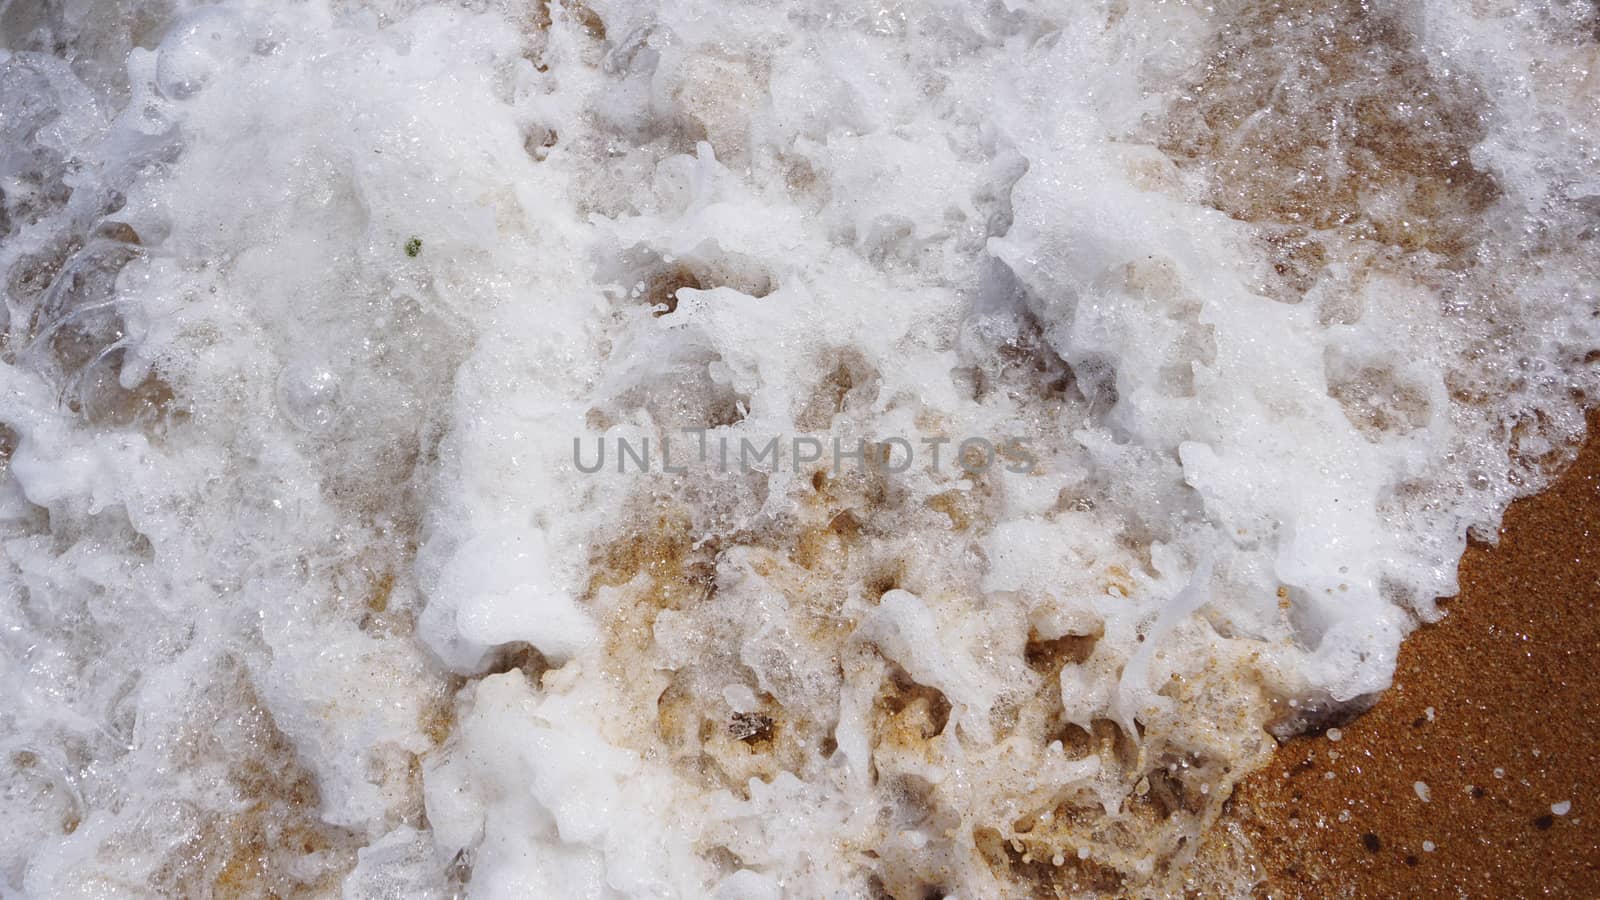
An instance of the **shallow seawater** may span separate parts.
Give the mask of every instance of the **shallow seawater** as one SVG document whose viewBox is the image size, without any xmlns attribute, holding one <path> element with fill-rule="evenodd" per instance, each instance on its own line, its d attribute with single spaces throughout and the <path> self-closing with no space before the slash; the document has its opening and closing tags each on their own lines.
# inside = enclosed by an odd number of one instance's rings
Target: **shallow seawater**
<svg viewBox="0 0 1600 900">
<path fill-rule="evenodd" d="M 1468 533 L 1491 535 L 1507 503 L 1544 485 L 1581 437 L 1600 362 L 1600 13 L 1584 2 L 1229 2 L 757 3 L 0 0 L 0 672 L 0 896 L 679 897 L 1177 896 L 1203 882 L 1245 893 L 1250 871 L 1201 871 L 1193 856 L 1233 790 L 1287 736 L 1352 714 L 1389 686 L 1399 643 L 1451 593 Z"/>
</svg>

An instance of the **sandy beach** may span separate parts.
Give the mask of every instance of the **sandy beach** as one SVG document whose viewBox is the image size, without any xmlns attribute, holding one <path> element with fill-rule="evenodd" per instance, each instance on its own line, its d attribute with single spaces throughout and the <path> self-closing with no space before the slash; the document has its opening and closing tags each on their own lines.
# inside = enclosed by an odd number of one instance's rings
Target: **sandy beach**
<svg viewBox="0 0 1600 900">
<path fill-rule="evenodd" d="M 125 897 L 470 900 L 477 898 L 939 898 L 1600 897 L 1599 703 L 1590 655 L 1600 644 L 1600 439 L 1577 455 L 1600 392 L 1600 0 L 1341 0 L 727 3 L 673 0 L 0 0 L 0 813 L 0 898 Z"/>
<path fill-rule="evenodd" d="M 1394 686 L 1370 711 L 1335 729 L 1291 741 L 1234 795 L 1226 826 L 1213 833 L 1219 842 L 1246 841 L 1263 881 L 1256 889 L 1260 897 L 1595 897 L 1600 867 L 1600 793 L 1595 782 L 1600 763 L 1600 679 L 1594 668 L 1600 629 L 1593 607 L 1600 592 L 1600 441 L 1592 437 L 1573 465 L 1545 492 L 1514 504 L 1505 517 L 1497 546 L 1474 543 L 1461 562 L 1461 594 L 1448 602 L 1446 618 L 1411 635 L 1402 649 Z M 1591 436 L 1600 419 L 1591 416 Z"/>
</svg>

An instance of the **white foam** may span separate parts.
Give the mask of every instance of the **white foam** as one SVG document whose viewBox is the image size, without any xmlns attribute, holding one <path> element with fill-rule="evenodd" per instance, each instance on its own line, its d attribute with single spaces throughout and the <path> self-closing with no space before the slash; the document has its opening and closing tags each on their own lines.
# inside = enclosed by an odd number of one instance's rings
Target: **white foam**
<svg viewBox="0 0 1600 900">
<path fill-rule="evenodd" d="M 347 896 L 701 895 L 1006 893 L 1035 878 L 1062 893 L 1176 883 L 1235 783 L 1290 732 L 1387 687 L 1402 637 L 1452 592 L 1468 527 L 1490 536 L 1507 501 L 1542 484 L 1580 430 L 1600 337 L 1588 240 L 1595 212 L 1592 17 L 1532 16 L 1511 2 L 1354 12 L 1351 4 L 1171 10 L 1166 3 L 731 7 L 697 3 L 223 3 L 110 4 L 105 15 L 13 3 L 0 17 L 0 269 L 8 289 L 0 409 L 5 760 L 0 890 L 37 897 L 92 893 L 118 883 L 159 892 L 344 890 Z M 906 437 L 918 463 L 896 474 L 781 460 L 742 472 L 690 457 L 690 474 L 580 472 L 572 442 L 692 447 L 699 428 L 712 448 L 813 434 L 823 446 Z M 963 438 L 1018 439 L 1035 465 L 967 473 L 953 457 Z M 1334 31 L 1362 48 L 1351 58 L 1325 57 Z M 918 439 L 950 438 L 939 468 Z"/>
</svg>

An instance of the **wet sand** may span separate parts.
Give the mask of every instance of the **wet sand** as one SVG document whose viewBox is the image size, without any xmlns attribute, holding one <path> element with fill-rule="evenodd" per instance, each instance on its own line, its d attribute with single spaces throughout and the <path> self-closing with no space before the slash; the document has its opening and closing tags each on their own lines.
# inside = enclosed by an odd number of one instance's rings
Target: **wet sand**
<svg viewBox="0 0 1600 900">
<path fill-rule="evenodd" d="M 1235 844 L 1242 837 L 1263 881 L 1255 891 L 1260 897 L 1600 897 L 1600 634 L 1600 439 L 1593 436 L 1576 461 L 1550 490 L 1515 504 L 1505 517 L 1498 546 L 1474 544 L 1462 559 L 1460 596 L 1446 603 L 1447 618 L 1412 635 L 1403 646 L 1394 686 L 1373 709 L 1336 730 L 1292 741 L 1236 792 L 1220 838 Z M 1590 419 L 1591 436 L 1600 434 L 1600 415 Z M 1551 808 L 1569 801 L 1565 816 Z"/>
</svg>

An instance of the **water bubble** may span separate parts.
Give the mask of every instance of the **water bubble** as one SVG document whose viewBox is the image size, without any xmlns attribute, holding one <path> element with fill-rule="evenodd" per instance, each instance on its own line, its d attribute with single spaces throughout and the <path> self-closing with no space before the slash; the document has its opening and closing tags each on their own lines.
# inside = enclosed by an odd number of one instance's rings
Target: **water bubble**
<svg viewBox="0 0 1600 900">
<path fill-rule="evenodd" d="M 173 100 L 184 100 L 200 92 L 236 53 L 243 40 L 243 28 L 236 16 L 217 10 L 206 10 L 193 15 L 167 36 L 160 44 L 156 75 L 157 87 L 164 96 Z"/>
<path fill-rule="evenodd" d="M 277 384 L 277 398 L 280 409 L 295 427 L 308 432 L 322 432 L 328 430 L 336 421 L 340 408 L 340 384 L 337 376 L 329 367 L 313 364 L 287 366 L 280 375 Z"/>
</svg>

